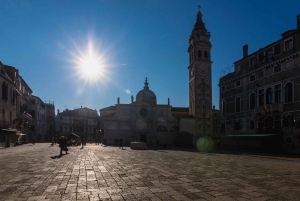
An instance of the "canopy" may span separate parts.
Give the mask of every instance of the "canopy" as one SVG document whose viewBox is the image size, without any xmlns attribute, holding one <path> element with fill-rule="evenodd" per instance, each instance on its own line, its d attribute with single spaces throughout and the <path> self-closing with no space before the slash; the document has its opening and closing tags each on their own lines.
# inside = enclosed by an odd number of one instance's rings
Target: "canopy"
<svg viewBox="0 0 300 201">
<path fill-rule="evenodd" d="M 79 138 L 80 136 L 72 132 L 71 134 Z"/>
</svg>

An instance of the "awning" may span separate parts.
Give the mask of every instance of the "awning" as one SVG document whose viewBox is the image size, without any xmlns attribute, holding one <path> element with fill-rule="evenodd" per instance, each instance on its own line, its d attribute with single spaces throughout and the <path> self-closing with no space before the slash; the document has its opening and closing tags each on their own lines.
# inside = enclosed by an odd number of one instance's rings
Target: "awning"
<svg viewBox="0 0 300 201">
<path fill-rule="evenodd" d="M 209 136 L 215 139 L 227 138 L 238 139 L 248 139 L 252 138 L 253 140 L 253 138 L 257 139 L 262 138 L 268 138 L 279 137 L 279 135 L 277 134 L 247 134 L 241 135 L 242 134 L 238 135 L 217 135 Z"/>
<path fill-rule="evenodd" d="M 21 133 L 16 133 L 17 136 L 22 136 L 27 134 Z"/>
<path fill-rule="evenodd" d="M 79 138 L 80 136 L 72 132 L 71 134 Z"/>
</svg>

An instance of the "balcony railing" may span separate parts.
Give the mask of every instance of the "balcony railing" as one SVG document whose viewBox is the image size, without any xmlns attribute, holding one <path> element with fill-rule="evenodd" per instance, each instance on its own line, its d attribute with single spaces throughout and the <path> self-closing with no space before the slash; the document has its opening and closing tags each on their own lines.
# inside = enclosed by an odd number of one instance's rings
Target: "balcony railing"
<svg viewBox="0 0 300 201">
<path fill-rule="evenodd" d="M 272 103 L 274 104 L 269 104 L 261 106 L 256 106 L 254 109 L 254 113 L 257 114 L 267 114 L 273 112 L 280 111 L 278 112 L 283 112 L 283 104 L 281 103 Z"/>
</svg>

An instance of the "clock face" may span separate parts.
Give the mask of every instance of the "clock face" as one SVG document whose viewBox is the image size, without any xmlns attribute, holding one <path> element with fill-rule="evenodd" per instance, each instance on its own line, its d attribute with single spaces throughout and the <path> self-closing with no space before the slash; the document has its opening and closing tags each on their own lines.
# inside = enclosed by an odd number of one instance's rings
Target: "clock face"
<svg viewBox="0 0 300 201">
<path fill-rule="evenodd" d="M 199 67 L 198 70 L 198 74 L 200 77 L 204 77 L 207 76 L 208 72 L 207 68 L 202 66 L 203 67 Z"/>
</svg>

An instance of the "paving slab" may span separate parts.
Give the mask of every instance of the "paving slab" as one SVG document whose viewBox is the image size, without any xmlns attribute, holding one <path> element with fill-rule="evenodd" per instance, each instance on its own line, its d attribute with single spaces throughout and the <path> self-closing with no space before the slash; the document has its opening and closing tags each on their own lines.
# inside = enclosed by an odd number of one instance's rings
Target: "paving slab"
<svg viewBox="0 0 300 201">
<path fill-rule="evenodd" d="M 170 200 L 227 201 L 283 200 L 300 201 L 300 159 L 295 157 L 272 155 L 263 155 L 237 152 L 201 153 L 194 150 L 186 150 L 175 148 L 164 150 L 155 149 L 141 150 L 133 150 L 127 147 L 122 150 L 117 147 L 104 146 L 89 144 L 83 148 L 79 147 L 69 147 L 69 153 L 59 157 L 59 147 L 44 143 L 36 143 L 35 145 L 27 144 L 21 146 L 4 149 L 0 149 L 0 201 L 9 200 L 88 200 L 92 201 L 101 200 L 143 200 L 160 201 Z"/>
</svg>

